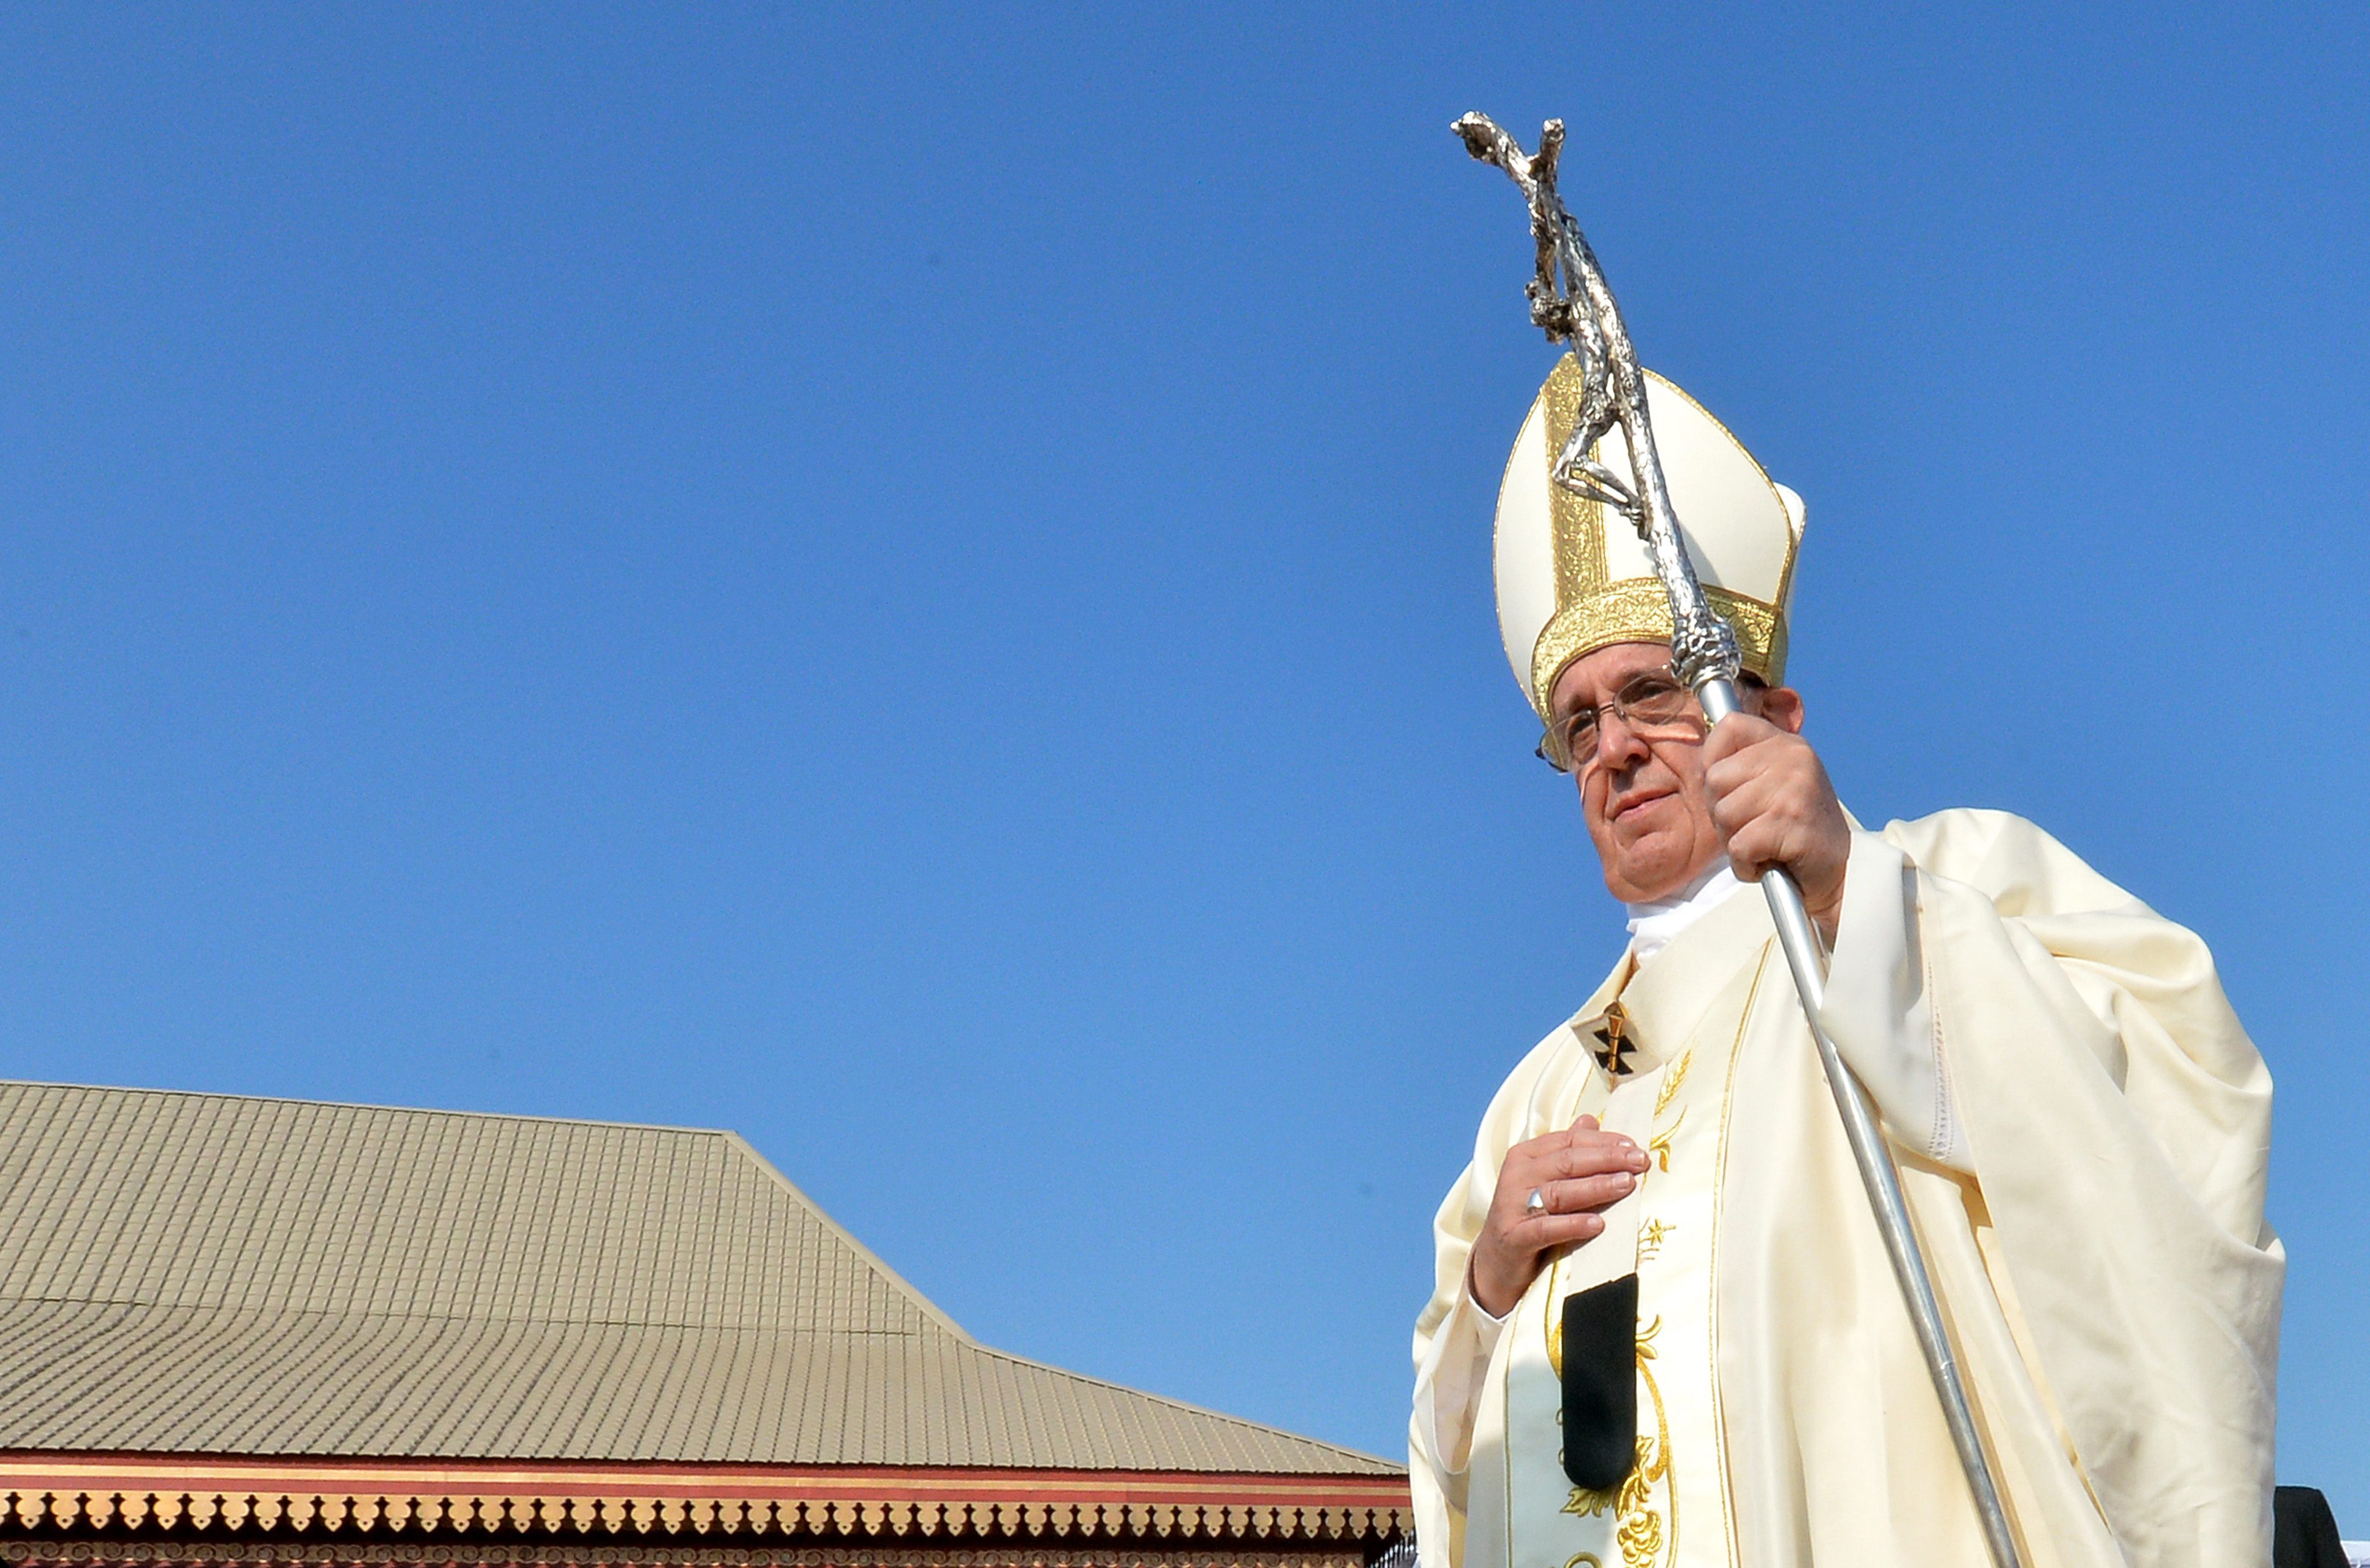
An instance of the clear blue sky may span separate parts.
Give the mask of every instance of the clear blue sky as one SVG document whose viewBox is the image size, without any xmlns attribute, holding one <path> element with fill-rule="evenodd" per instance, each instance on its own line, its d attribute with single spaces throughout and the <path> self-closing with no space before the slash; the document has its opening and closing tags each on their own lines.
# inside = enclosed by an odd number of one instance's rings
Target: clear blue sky
<svg viewBox="0 0 2370 1568">
<path fill-rule="evenodd" d="M 1872 820 L 1971 803 L 2021 811 L 2212 944 L 2280 1083 L 2273 1213 L 2291 1247 L 2281 1465 L 2370 1535 L 2364 1159 L 2364 454 L 2370 451 L 2370 11 L 2343 7 L 1356 7 L 11 6 L 0 19 L 0 1070 L 15 1076 L 735 1127 L 969 1329 L 1022 1354 L 1384 1452 L 1397 1451 L 1431 1214 L 1504 1068 L 1589 989 L 1621 941 L 1568 793 L 1543 767 L 1494 631 L 1487 550 L 1496 477 L 1547 353 L 1523 315 L 1528 247 L 1517 198 L 1449 135 L 1457 112 L 1574 122 L 1565 179 L 1646 350 L 1810 501 L 1793 670 L 1846 800 Z"/>
</svg>

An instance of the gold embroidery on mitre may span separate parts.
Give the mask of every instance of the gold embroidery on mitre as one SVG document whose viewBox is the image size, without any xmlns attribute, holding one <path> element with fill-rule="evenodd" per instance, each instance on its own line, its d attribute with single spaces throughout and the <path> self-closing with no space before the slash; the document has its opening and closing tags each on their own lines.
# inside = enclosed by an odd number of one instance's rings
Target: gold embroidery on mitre
<svg viewBox="0 0 2370 1568">
<path fill-rule="evenodd" d="M 1536 710 L 1546 720 L 1555 682 L 1574 660 L 1597 649 L 1622 642 L 1668 643 L 1674 634 L 1668 597 L 1658 578 L 1633 578 L 1605 585 L 1582 598 L 1566 600 L 1559 591 L 1559 606 L 1534 646 L 1531 694 Z M 1713 609 L 1728 621 L 1736 635 L 1743 669 L 1769 685 L 1781 685 L 1789 646 L 1786 623 L 1771 606 L 1716 585 L 1705 584 L 1703 590 Z"/>
<path fill-rule="evenodd" d="M 1659 579 L 1651 576 L 1609 581 L 1604 530 L 1612 525 L 1630 526 L 1617 513 L 1609 520 L 1603 503 L 1573 493 L 1552 480 L 1552 467 L 1571 434 L 1582 389 L 1577 358 L 1568 354 L 1555 366 L 1543 390 L 1556 609 L 1535 640 L 1528 693 L 1543 722 L 1549 712 L 1553 685 L 1571 661 L 1599 648 L 1624 641 L 1668 642 L 1674 634 L 1668 597 Z M 1778 606 L 1785 605 L 1800 546 L 1790 534 L 1775 604 L 1766 604 L 1719 585 L 1703 585 L 1709 603 L 1734 628 L 1743 669 L 1770 685 L 1781 684 L 1788 652 L 1788 628 Z M 1725 434 L 1727 429 L 1689 397 L 1687 400 Z M 1662 388 L 1685 398 L 1684 391 L 1664 382 Z M 1779 499 L 1778 516 L 1790 517 Z M 1602 454 L 1602 441 L 1590 455 Z"/>
</svg>

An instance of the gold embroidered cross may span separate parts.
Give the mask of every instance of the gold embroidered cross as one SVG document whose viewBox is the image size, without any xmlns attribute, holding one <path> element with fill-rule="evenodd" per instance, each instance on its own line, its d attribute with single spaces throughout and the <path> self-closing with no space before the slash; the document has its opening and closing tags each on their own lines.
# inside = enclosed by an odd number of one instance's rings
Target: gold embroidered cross
<svg viewBox="0 0 2370 1568">
<path fill-rule="evenodd" d="M 1633 1069 L 1623 1058 L 1623 1053 L 1636 1043 L 1628 1035 L 1626 1011 L 1617 1000 L 1607 1005 L 1602 1026 L 1593 1032 L 1603 1047 L 1595 1052 L 1598 1062 L 1609 1077 L 1628 1076 Z"/>
</svg>

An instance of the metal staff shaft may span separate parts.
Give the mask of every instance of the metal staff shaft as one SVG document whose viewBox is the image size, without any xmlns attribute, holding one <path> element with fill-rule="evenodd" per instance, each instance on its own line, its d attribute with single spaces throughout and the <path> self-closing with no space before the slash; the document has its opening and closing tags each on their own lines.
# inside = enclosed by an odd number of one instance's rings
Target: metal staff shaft
<svg viewBox="0 0 2370 1568">
<path fill-rule="evenodd" d="M 1970 1486 L 1992 1558 L 1998 1568 L 2020 1568 L 2020 1556 L 1974 1418 L 1935 1292 L 1910 1220 L 1900 1182 L 1868 1093 L 1848 1066 L 1822 1021 L 1827 960 L 1825 944 L 1789 871 L 1773 867 L 1760 878 L 1764 892 L 1858 1172 L 1938 1394 L 1950 1436 Z M 1741 708 L 1740 694 L 1727 678 L 1711 678 L 1696 689 L 1708 719 L 1715 724 Z"/>
<path fill-rule="evenodd" d="M 1694 690 L 1714 725 L 1742 708 L 1736 682 L 1741 665 L 1732 628 L 1709 605 L 1683 544 L 1654 440 L 1635 349 L 1595 257 L 1555 189 L 1564 129 L 1560 121 L 1547 121 L 1536 155 L 1525 155 L 1511 136 L 1484 116 L 1468 113 L 1454 126 L 1473 156 L 1503 169 L 1524 191 L 1531 210 L 1538 273 L 1527 290 L 1534 320 L 1553 341 L 1571 341 L 1582 366 L 1582 390 L 1572 432 L 1550 470 L 1556 484 L 1623 512 L 1640 534 L 1671 603 L 1673 671 Z M 1995 1568 L 2021 1568 L 2020 1555 L 1989 1462 L 1890 1153 L 1870 1099 L 1821 1021 L 1828 955 L 1795 880 L 1782 868 L 1764 872 L 1761 883 L 1851 1150 L 1965 1475 Z M 1627 481 L 1590 455 L 1598 440 L 1618 423 L 1630 458 Z"/>
</svg>

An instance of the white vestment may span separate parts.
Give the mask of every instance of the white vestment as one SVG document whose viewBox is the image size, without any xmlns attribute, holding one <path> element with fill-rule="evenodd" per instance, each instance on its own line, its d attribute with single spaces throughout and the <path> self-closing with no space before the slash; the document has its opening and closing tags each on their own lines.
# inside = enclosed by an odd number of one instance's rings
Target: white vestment
<svg viewBox="0 0 2370 1568">
<path fill-rule="evenodd" d="M 1435 1294 L 1418 1324 L 1411 1468 L 1423 1568 L 1984 1568 L 1988 1560 L 1963 1480 L 1760 895 L 1691 906 L 1649 963 L 1628 954 L 1590 1001 L 1519 1064 L 1490 1105 L 1470 1164 L 1438 1211 Z M 1854 836 L 1824 1020 L 1878 1104 L 1973 1401 L 2031 1568 L 2228 1568 L 2269 1562 L 2275 1351 L 2284 1254 L 2262 1218 L 2272 1086 L 2196 936 L 2156 916 L 2028 822 L 1999 813 L 1955 811 Z M 1467 1260 L 1510 1147 L 1568 1124 L 1587 1112 L 1649 1148 L 1649 1172 L 1596 1238 L 1559 1255 L 1502 1322 L 1486 1316 L 1466 1291 Z M 1561 1298 L 1636 1269 L 1639 1463 L 1614 1492 L 1579 1493 L 1562 1474 L 1559 1437 Z M 1615 1004 L 1634 1043 L 1626 1076 L 1601 1067 L 1599 1033 Z"/>
</svg>

